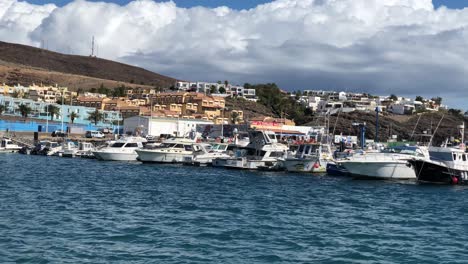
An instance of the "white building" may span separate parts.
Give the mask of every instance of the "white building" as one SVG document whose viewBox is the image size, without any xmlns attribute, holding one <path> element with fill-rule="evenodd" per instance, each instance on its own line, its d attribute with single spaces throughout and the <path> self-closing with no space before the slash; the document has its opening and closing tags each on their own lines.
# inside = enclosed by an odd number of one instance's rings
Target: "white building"
<svg viewBox="0 0 468 264">
<path fill-rule="evenodd" d="M 308 107 L 314 111 L 317 111 L 319 102 L 321 101 L 321 97 L 315 96 L 309 96 L 308 99 Z"/>
<path fill-rule="evenodd" d="M 188 136 L 191 131 L 196 131 L 196 125 L 210 125 L 214 122 L 197 119 L 188 119 L 166 118 L 160 118 L 144 116 L 134 116 L 124 120 L 124 133 L 128 134 L 160 136 L 162 134 L 169 134 L 173 136 L 180 136 L 178 137 Z"/>
</svg>

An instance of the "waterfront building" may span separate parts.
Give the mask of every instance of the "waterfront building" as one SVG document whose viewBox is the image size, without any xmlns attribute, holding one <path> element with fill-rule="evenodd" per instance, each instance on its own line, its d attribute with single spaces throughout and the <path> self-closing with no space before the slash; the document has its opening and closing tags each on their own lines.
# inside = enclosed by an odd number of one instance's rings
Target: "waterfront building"
<svg viewBox="0 0 468 264">
<path fill-rule="evenodd" d="M 97 108 L 75 105 L 62 105 L 40 101 L 36 101 L 29 99 L 16 98 L 0 95 L 0 104 L 5 106 L 4 115 L 16 116 L 20 117 L 21 115 L 18 107 L 22 104 L 26 105 L 31 108 L 31 112 L 28 117 L 37 119 L 61 121 L 63 116 L 63 123 L 71 123 L 70 115 L 73 111 L 77 116 L 74 120 L 74 124 L 89 124 L 93 121 L 88 120 L 90 113 L 94 112 Z M 121 115 L 116 111 L 106 111 L 102 110 L 103 120 L 98 123 L 98 125 L 105 126 L 110 126 L 117 122 L 122 121 Z M 51 105 L 58 107 L 60 111 L 58 115 L 52 117 L 48 110 Z"/>
<path fill-rule="evenodd" d="M 188 136 L 191 131 L 196 131 L 197 125 L 211 125 L 215 124 L 211 121 L 196 119 L 174 118 L 160 117 L 138 116 L 127 118 L 124 121 L 124 134 L 141 135 L 151 135 L 153 136 L 168 135 L 180 137 Z"/>
</svg>

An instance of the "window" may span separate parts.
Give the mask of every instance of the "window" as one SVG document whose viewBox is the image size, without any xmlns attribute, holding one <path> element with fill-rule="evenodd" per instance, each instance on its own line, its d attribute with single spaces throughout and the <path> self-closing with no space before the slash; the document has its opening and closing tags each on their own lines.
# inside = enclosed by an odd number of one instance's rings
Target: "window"
<svg viewBox="0 0 468 264">
<path fill-rule="evenodd" d="M 113 148 L 118 148 L 122 147 L 125 143 L 117 142 L 119 143 L 115 143 L 110 146 Z"/>
<path fill-rule="evenodd" d="M 454 161 L 457 160 L 457 156 L 454 152 L 453 154 L 453 159 Z"/>
<path fill-rule="evenodd" d="M 181 144 L 177 144 L 173 147 L 176 148 L 182 149 L 185 147 Z"/>
<path fill-rule="evenodd" d="M 464 153 L 462 156 L 462 160 L 465 161 L 466 161 L 466 155 Z"/>
<path fill-rule="evenodd" d="M 127 148 L 134 147 L 132 148 L 138 147 L 138 144 L 136 143 L 127 143 L 125 147 Z"/>
<path fill-rule="evenodd" d="M 192 145 L 184 145 L 185 150 L 188 151 L 193 151 Z"/>
</svg>

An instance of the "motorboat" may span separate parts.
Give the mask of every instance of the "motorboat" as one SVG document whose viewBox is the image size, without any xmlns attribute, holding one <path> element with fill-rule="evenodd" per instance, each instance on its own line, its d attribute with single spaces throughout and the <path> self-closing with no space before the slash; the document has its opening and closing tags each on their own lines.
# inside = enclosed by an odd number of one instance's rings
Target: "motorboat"
<svg viewBox="0 0 468 264">
<path fill-rule="evenodd" d="M 427 183 L 448 184 L 468 184 L 468 154 L 465 145 L 462 143 L 461 145 L 448 147 L 447 142 L 444 146 L 438 147 L 429 147 L 429 157 L 416 157 L 410 160 L 409 161 L 413 168 L 419 182 Z M 464 124 L 462 127 L 462 141 L 463 143 L 464 128 Z"/>
<path fill-rule="evenodd" d="M 59 156 L 66 157 L 74 157 L 77 155 L 78 151 L 79 150 L 77 145 L 73 142 L 69 141 L 70 142 L 64 142 L 62 146 L 62 148 L 61 155 Z"/>
<path fill-rule="evenodd" d="M 95 158 L 94 154 L 93 153 L 96 149 L 94 145 L 92 143 L 88 142 L 79 142 L 78 146 L 78 150 L 76 154 L 76 156 L 78 156 L 82 158 Z"/>
<path fill-rule="evenodd" d="M 338 164 L 344 167 L 348 171 L 349 175 L 355 178 L 394 180 L 403 180 L 416 179 L 416 175 L 413 168 L 408 165 L 408 161 L 414 157 L 428 157 L 429 155 L 426 147 L 414 146 L 403 146 L 385 150 L 381 152 L 376 152 L 356 154 L 345 159 L 339 161 Z"/>
<path fill-rule="evenodd" d="M 112 161 L 136 161 L 138 156 L 136 150 L 143 148 L 143 143 L 146 142 L 146 138 L 136 137 L 124 137 L 114 142 L 103 148 L 93 151 L 92 152 L 95 157 L 99 160 Z"/>
<path fill-rule="evenodd" d="M 270 169 L 277 168 L 281 159 L 285 158 L 288 148 L 285 144 L 278 143 L 275 133 L 271 131 L 249 130 L 249 144 L 245 147 L 240 147 L 235 150 L 233 156 L 228 158 L 217 158 L 212 160 L 212 165 L 216 167 L 222 167 L 234 169 L 242 169 L 253 170 L 268 168 Z"/>
<path fill-rule="evenodd" d="M 184 164 L 188 165 L 203 166 L 212 165 L 213 159 L 220 158 L 227 158 L 231 157 L 224 151 L 220 151 L 219 145 L 215 145 L 216 149 L 214 149 L 212 145 L 208 144 L 197 143 L 192 145 L 193 152 L 191 156 L 184 156 Z M 227 150 L 227 144 L 226 147 Z"/>
<path fill-rule="evenodd" d="M 160 145 L 154 148 L 148 149 L 149 148 L 141 149 L 137 149 L 138 160 L 144 163 L 183 163 L 186 157 L 191 157 L 194 151 L 193 144 L 196 143 L 196 139 L 184 138 L 171 138 L 166 140 Z"/>
<path fill-rule="evenodd" d="M 327 164 L 332 161 L 333 161 L 333 157 L 330 145 L 329 144 L 315 143 L 307 143 L 305 144 L 301 144 L 293 157 L 289 157 L 284 160 L 284 165 L 285 169 L 289 172 L 304 172 L 321 173 L 325 173 L 327 169 Z"/>
<path fill-rule="evenodd" d="M 14 153 L 18 152 L 23 148 L 16 144 L 9 138 L 2 138 L 0 144 L 0 153 Z"/>
</svg>

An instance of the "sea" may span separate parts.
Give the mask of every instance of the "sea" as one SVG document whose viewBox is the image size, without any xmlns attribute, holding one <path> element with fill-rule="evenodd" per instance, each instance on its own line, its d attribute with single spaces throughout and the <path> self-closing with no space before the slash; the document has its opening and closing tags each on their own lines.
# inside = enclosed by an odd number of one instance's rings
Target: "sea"
<svg viewBox="0 0 468 264">
<path fill-rule="evenodd" d="M 372 181 L 322 175 L 240 171 L 203 167 L 190 167 L 179 165 L 149 165 L 136 162 L 106 162 L 77 158 L 73 159 L 12 154 L 0 154 L 0 263 L 468 263 L 468 188 L 463 186 L 424 185 L 413 182 Z"/>
</svg>

